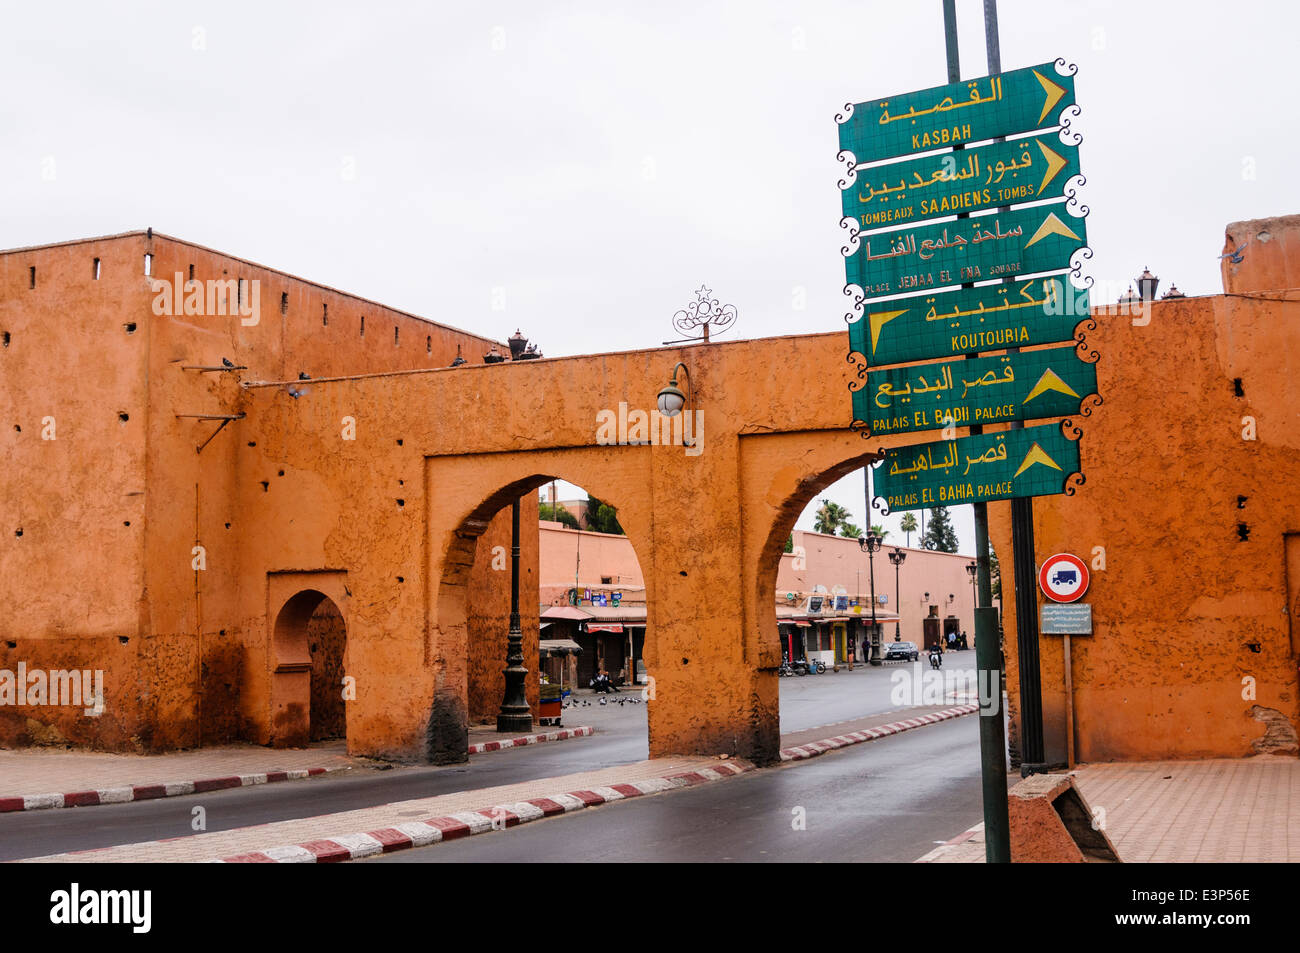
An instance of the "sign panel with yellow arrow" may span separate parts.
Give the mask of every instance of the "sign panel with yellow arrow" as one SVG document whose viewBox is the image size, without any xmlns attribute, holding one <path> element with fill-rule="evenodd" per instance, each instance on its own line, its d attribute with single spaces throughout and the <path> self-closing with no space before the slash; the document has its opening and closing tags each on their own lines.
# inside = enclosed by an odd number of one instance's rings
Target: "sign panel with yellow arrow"
<svg viewBox="0 0 1300 953">
<path fill-rule="evenodd" d="M 868 299 L 922 290 L 1051 271 L 1070 266 L 1074 252 L 1087 245 L 1085 219 L 1073 216 L 1066 201 L 1034 206 L 1021 206 L 1008 211 L 990 212 L 964 219 L 860 235 L 858 248 L 846 261 L 847 283 L 859 285 Z"/>
<path fill-rule="evenodd" d="M 921 153 L 1056 126 L 1062 111 L 1074 104 L 1074 75 L 1059 75 L 1054 62 L 983 78 L 946 85 L 853 105 L 851 113 L 838 117 L 840 150 L 852 152 L 858 164 Z"/>
<path fill-rule="evenodd" d="M 876 494 L 894 511 L 1010 499 L 1063 493 L 1070 475 L 1080 472 L 1079 442 L 1067 438 L 1060 423 L 891 449 L 872 474 Z"/>
<path fill-rule="evenodd" d="M 853 394 L 854 418 L 868 422 L 872 435 L 934 430 L 947 426 L 962 427 L 1072 415 L 1079 410 L 1084 398 L 1097 392 L 1096 365 L 1079 361 L 1073 345 L 973 359 L 924 364 L 870 371 L 866 386 Z"/>
<path fill-rule="evenodd" d="M 955 152 L 946 152 L 882 166 L 858 169 L 854 182 L 842 191 L 843 216 L 853 219 L 863 231 L 1022 203 L 1062 197 L 1068 182 L 1080 173 L 1078 144 L 1065 145 L 1057 132 L 1018 138 Z"/>
</svg>

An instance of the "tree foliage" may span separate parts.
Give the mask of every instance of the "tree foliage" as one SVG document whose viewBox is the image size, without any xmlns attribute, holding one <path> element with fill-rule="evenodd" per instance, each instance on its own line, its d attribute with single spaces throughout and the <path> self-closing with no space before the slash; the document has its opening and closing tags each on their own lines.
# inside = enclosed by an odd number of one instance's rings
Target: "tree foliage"
<svg viewBox="0 0 1300 953">
<path fill-rule="evenodd" d="M 850 521 L 852 517 L 850 512 L 844 507 L 828 499 L 823 499 L 816 513 L 814 524 L 814 532 L 836 535 L 840 526 Z"/>
<path fill-rule="evenodd" d="M 616 508 L 604 503 L 590 494 L 586 514 L 587 528 L 597 532 L 619 535 L 626 535 L 618 521 Z"/>
<path fill-rule="evenodd" d="M 546 502 L 539 504 L 539 519 L 558 522 L 568 528 L 575 529 L 579 528 L 578 520 L 568 509 L 561 504 L 554 504 Z"/>
<path fill-rule="evenodd" d="M 958 541 L 948 513 L 948 508 L 944 506 L 936 506 L 930 509 L 931 516 L 922 539 L 922 547 L 931 550 L 949 553 L 958 553 Z"/>
<path fill-rule="evenodd" d="M 918 523 L 915 514 L 909 511 L 905 513 L 900 522 L 900 530 L 906 534 L 906 545 L 910 547 L 910 534 L 918 530 Z"/>
</svg>

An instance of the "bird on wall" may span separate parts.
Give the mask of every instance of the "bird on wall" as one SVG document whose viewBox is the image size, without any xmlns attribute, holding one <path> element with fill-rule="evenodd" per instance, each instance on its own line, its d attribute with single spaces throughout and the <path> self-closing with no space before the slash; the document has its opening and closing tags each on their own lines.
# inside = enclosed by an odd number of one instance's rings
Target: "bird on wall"
<svg viewBox="0 0 1300 953">
<path fill-rule="evenodd" d="M 1244 249 L 1250 244 L 1249 240 L 1239 246 L 1234 250 L 1219 256 L 1220 260 L 1224 258 L 1228 258 L 1232 264 L 1240 264 L 1243 260 L 1243 255 Z"/>
</svg>

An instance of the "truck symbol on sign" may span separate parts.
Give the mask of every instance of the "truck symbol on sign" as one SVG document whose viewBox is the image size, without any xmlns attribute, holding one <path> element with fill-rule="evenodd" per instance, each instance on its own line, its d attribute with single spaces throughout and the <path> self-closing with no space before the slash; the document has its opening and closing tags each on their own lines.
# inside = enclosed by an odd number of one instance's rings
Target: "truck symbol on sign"
<svg viewBox="0 0 1300 953">
<path fill-rule="evenodd" d="M 1050 579 L 1050 584 L 1054 586 L 1065 584 L 1072 585 L 1076 584 L 1078 580 L 1078 574 L 1076 569 L 1062 569 L 1053 573 Z"/>
</svg>

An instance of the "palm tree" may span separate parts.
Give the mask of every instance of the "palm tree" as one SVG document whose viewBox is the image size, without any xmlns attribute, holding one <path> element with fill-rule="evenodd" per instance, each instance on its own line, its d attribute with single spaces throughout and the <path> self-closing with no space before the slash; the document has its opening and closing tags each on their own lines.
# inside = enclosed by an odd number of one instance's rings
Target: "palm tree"
<svg viewBox="0 0 1300 953">
<path fill-rule="evenodd" d="M 900 529 L 906 534 L 907 544 L 910 548 L 910 533 L 917 531 L 918 525 L 915 515 L 910 511 L 904 514 L 900 523 Z"/>
<path fill-rule="evenodd" d="M 872 532 L 883 540 L 888 535 L 889 531 L 881 524 L 876 524 L 871 527 Z"/>
<path fill-rule="evenodd" d="M 847 538 L 858 540 L 862 535 L 861 529 L 851 522 L 844 522 L 839 527 L 839 536 Z"/>
<path fill-rule="evenodd" d="M 814 524 L 814 532 L 835 535 L 839 526 L 851 519 L 851 514 L 842 506 L 828 499 L 822 499 L 822 505 L 818 508 Z"/>
</svg>

